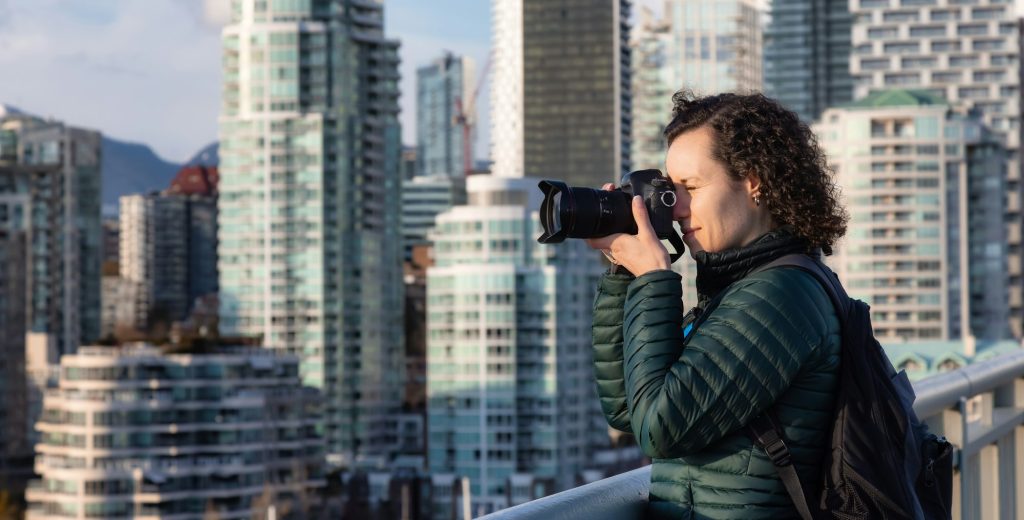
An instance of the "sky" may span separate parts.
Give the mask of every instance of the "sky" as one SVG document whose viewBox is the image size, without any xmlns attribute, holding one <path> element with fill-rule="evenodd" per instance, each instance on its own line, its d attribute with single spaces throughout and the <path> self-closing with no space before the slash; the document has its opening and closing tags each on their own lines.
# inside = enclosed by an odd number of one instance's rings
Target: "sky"
<svg viewBox="0 0 1024 520">
<path fill-rule="evenodd" d="M 0 95 L 0 103 L 76 126 L 95 129 L 120 140 L 145 143 L 167 161 L 182 162 L 216 139 L 220 92 L 220 33 L 229 0 L 0 0 Z M 490 50 L 490 0 L 385 0 L 385 31 L 388 38 L 400 39 L 403 143 L 415 143 L 415 71 L 448 51 L 473 58 L 481 72 Z M 476 156 L 486 158 L 489 133 L 487 126 L 488 88 L 482 87 L 477 108 L 480 120 Z M 659 0 L 640 0 L 640 4 L 660 4 Z"/>
</svg>

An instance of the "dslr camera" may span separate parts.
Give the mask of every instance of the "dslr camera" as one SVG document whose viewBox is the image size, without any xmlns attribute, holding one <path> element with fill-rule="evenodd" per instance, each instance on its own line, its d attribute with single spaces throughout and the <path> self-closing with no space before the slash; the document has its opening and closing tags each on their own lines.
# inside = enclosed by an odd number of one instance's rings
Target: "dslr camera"
<svg viewBox="0 0 1024 520">
<path fill-rule="evenodd" d="M 640 195 L 644 202 L 654 231 L 659 238 L 670 241 L 678 253 L 682 253 L 682 239 L 674 229 L 673 209 L 677 202 L 677 197 L 673 183 L 657 169 L 635 171 L 627 174 L 621 179 L 619 188 L 610 191 L 581 187 L 569 187 L 565 183 L 553 180 L 543 180 L 538 184 L 544 195 L 540 210 L 540 218 L 544 233 L 537 240 L 544 244 L 559 243 L 568 238 L 598 238 L 618 233 L 637 234 L 638 230 L 631 210 L 631 199 L 636 195 Z"/>
</svg>

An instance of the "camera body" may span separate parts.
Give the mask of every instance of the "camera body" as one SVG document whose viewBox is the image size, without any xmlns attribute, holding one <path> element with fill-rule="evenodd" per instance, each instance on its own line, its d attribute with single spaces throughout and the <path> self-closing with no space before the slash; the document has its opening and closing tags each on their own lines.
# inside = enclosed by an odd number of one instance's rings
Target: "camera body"
<svg viewBox="0 0 1024 520">
<path fill-rule="evenodd" d="M 544 232 L 537 240 L 541 243 L 559 243 L 568 238 L 597 238 L 617 233 L 638 234 L 637 226 L 632 214 L 632 196 L 637 195 L 642 197 L 655 233 L 661 239 L 678 239 L 673 226 L 673 211 L 678 199 L 672 181 L 657 170 L 651 169 L 631 172 L 622 178 L 619 188 L 609 191 L 580 187 L 569 187 L 563 182 L 548 180 L 540 181 L 539 186 L 545 195 L 539 211 Z"/>
<path fill-rule="evenodd" d="M 677 199 L 675 188 L 671 180 L 655 169 L 637 171 L 626 174 L 620 182 L 620 187 L 616 189 L 631 197 L 640 195 L 646 207 L 649 219 L 656 235 L 662 239 L 667 239 L 674 234 L 673 221 L 673 214 Z M 625 231 L 631 234 L 636 234 L 637 230 L 634 219 L 630 231 Z"/>
</svg>

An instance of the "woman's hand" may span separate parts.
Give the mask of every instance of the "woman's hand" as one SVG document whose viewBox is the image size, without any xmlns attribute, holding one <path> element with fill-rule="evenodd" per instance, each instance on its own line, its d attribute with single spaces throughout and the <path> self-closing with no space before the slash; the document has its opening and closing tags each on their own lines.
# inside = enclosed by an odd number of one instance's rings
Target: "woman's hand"
<svg viewBox="0 0 1024 520">
<path fill-rule="evenodd" d="M 623 266 L 637 277 L 652 271 L 670 269 L 671 265 L 668 251 L 655 234 L 649 219 L 646 208 L 640 196 L 634 196 L 632 200 L 632 213 L 638 229 L 638 235 L 631 235 L 622 233 L 586 240 L 587 244 L 594 249 L 602 250 L 613 262 Z M 614 190 L 613 184 L 605 184 L 602 188 L 608 191 Z"/>
</svg>

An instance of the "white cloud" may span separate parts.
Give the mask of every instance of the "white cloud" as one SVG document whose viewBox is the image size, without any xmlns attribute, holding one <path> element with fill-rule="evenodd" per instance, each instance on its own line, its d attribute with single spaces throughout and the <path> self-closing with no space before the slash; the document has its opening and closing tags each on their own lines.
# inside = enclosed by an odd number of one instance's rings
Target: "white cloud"
<svg viewBox="0 0 1024 520">
<path fill-rule="evenodd" d="M 219 105 L 220 49 L 219 30 L 203 23 L 201 0 L 149 0 L 145 1 L 125 0 L 78 4 L 70 10 L 67 2 L 36 0 L 18 5 L 3 32 L 5 41 L 0 56 L 0 69 L 17 72 L 17 81 L 0 81 L 0 101 L 74 125 L 97 129 L 116 138 L 145 142 L 168 160 L 182 161 L 216 138 Z"/>
<path fill-rule="evenodd" d="M 222 27 L 230 22 L 230 0 L 203 0 L 203 13 L 204 21 L 214 27 Z"/>
</svg>

